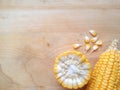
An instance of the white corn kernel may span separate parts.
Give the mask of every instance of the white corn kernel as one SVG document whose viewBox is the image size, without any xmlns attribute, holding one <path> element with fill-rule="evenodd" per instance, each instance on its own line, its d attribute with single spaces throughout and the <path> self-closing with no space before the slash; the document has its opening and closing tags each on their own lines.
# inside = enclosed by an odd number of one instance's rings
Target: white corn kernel
<svg viewBox="0 0 120 90">
<path fill-rule="evenodd" d="M 77 83 L 76 79 L 73 79 L 73 84 L 71 85 L 76 86 L 77 84 Z"/>
</svg>

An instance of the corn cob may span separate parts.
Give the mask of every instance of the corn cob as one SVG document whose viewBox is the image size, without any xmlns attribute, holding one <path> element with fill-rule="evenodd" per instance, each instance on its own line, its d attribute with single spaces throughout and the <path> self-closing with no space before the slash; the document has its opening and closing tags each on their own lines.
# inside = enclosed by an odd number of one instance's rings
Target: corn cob
<svg viewBox="0 0 120 90">
<path fill-rule="evenodd" d="M 88 83 L 86 90 L 120 90 L 120 53 L 119 53 L 120 51 L 117 50 L 117 44 L 118 40 L 115 39 L 105 52 L 102 54 L 101 55 L 99 61 L 97 62 L 91 75 L 91 78 L 89 82 Z"/>
<path fill-rule="evenodd" d="M 70 89 L 77 89 L 82 87 L 87 84 L 89 79 L 90 79 L 91 67 L 89 62 L 85 56 L 86 55 L 84 55 L 80 52 L 76 51 L 72 50 L 74 51 L 70 51 L 64 52 L 57 56 L 56 61 L 55 59 L 54 70 L 54 74 L 59 83 L 64 87 Z"/>
</svg>

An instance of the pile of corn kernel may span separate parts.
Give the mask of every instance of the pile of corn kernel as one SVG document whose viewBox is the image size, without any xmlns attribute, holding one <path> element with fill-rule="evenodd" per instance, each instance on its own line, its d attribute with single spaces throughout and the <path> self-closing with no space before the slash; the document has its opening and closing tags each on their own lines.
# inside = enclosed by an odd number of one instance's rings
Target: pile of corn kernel
<svg viewBox="0 0 120 90">
<path fill-rule="evenodd" d="M 89 33 L 91 35 L 91 37 L 86 34 L 86 35 L 84 36 L 84 42 L 85 42 L 85 49 L 87 53 L 89 50 L 91 50 L 91 52 L 93 52 L 99 49 L 102 46 L 103 42 L 102 40 L 99 39 L 99 37 L 97 36 L 97 34 L 95 30 L 89 30 Z M 73 44 L 73 48 L 76 49 L 80 48 L 82 46 L 82 44 L 79 44 L 77 43 L 77 44 Z M 92 49 L 92 50 L 91 49 Z"/>
</svg>

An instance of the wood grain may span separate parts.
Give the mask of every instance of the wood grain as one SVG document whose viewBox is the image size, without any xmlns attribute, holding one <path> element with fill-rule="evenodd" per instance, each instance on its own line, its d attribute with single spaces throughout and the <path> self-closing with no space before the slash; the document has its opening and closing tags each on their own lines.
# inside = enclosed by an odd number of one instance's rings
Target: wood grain
<svg viewBox="0 0 120 90">
<path fill-rule="evenodd" d="M 83 40 L 85 32 L 87 34 L 89 29 L 95 29 L 100 37 L 104 42 L 102 47 L 97 51 L 91 54 L 85 53 L 90 61 L 92 66 L 96 63 L 100 54 L 107 48 L 111 41 L 115 38 L 119 39 L 120 35 L 120 9 L 119 11 L 120 5 L 120 1 L 118 0 L 75 0 L 29 0 L 0 0 L 0 90 L 66 90 L 59 85 L 54 77 L 53 72 L 53 66 L 56 55 L 67 50 L 72 50 L 72 43 L 80 43 L 84 45 L 78 50 L 84 53 L 84 48 L 85 49 Z M 79 90 L 86 90 L 84 88 Z"/>
<path fill-rule="evenodd" d="M 119 9 L 120 7 L 120 0 L 21 0 L 23 1 L 17 0 L 0 0 L 0 7 L 3 8 L 15 8 L 13 9 L 18 8 L 22 8 L 26 9 L 25 8 L 29 9 L 33 8 L 32 9 L 40 8 L 38 9 L 51 9 L 51 8 L 53 9 L 58 8 L 71 9 L 86 8 L 86 9 L 90 8 L 97 9 L 95 8 L 104 9 Z"/>
</svg>

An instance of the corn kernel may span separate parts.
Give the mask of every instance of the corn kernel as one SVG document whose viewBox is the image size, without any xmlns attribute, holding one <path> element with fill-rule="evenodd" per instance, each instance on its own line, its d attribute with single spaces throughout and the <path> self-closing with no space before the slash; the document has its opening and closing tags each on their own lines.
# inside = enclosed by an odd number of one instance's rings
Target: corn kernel
<svg viewBox="0 0 120 90">
<path fill-rule="evenodd" d="M 102 40 L 98 40 L 95 44 L 101 46 L 103 44 Z"/>
<path fill-rule="evenodd" d="M 96 30 L 89 30 L 89 33 L 93 36 L 95 37 L 97 34 L 95 31 Z"/>
<path fill-rule="evenodd" d="M 98 37 L 93 37 L 91 40 L 91 42 L 95 43 L 98 39 Z"/>
<path fill-rule="evenodd" d="M 85 43 L 89 43 L 90 41 L 90 39 L 86 34 L 85 36 L 84 40 L 85 38 Z"/>
<path fill-rule="evenodd" d="M 73 44 L 73 48 L 75 49 L 79 49 L 77 48 L 81 47 L 81 44 Z"/>
<path fill-rule="evenodd" d="M 99 48 L 98 45 L 94 45 L 92 48 L 92 52 L 97 50 Z"/>
<path fill-rule="evenodd" d="M 90 51 L 91 45 L 90 44 L 86 44 L 85 48 L 87 52 L 89 49 Z"/>
</svg>

